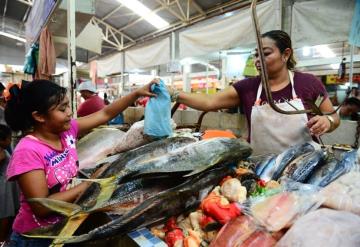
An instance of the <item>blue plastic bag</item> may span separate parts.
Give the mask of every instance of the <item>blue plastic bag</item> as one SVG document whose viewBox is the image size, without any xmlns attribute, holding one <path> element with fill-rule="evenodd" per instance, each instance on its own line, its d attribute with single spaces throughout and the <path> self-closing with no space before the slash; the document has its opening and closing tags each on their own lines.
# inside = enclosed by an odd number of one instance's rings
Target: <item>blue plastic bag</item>
<svg viewBox="0 0 360 247">
<path fill-rule="evenodd" d="M 172 134 L 171 119 L 171 103 L 170 96 L 163 81 L 160 80 L 159 84 L 153 84 L 151 88 L 152 92 L 158 96 L 156 97 L 151 97 L 146 105 L 145 109 L 144 130 L 144 134 L 152 138 L 157 139 L 168 137 Z"/>
</svg>

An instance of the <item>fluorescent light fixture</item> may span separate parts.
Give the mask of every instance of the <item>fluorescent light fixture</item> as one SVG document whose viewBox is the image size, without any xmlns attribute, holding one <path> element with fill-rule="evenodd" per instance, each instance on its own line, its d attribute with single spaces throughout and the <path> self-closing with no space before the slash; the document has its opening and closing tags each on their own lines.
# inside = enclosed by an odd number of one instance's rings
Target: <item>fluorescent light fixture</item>
<svg viewBox="0 0 360 247">
<path fill-rule="evenodd" d="M 319 53 L 322 57 L 327 58 L 336 57 L 336 54 L 326 45 L 319 45 L 314 47 Z"/>
<path fill-rule="evenodd" d="M 25 43 L 26 41 L 26 39 L 19 37 L 15 35 L 11 34 L 1 31 L 0 30 L 0 35 L 3 36 L 13 39 L 20 41 Z"/>
<path fill-rule="evenodd" d="M 309 56 L 311 52 L 311 48 L 307 46 L 302 48 L 302 52 L 303 56 Z"/>
<path fill-rule="evenodd" d="M 340 64 L 330 64 L 330 67 L 335 70 L 339 69 Z"/>
<path fill-rule="evenodd" d="M 118 0 L 119 2 L 128 8 L 141 17 L 142 17 L 148 22 L 154 26 L 158 29 L 161 29 L 168 26 L 170 24 L 156 14 L 154 13 L 147 7 L 143 4 L 137 0 Z"/>
</svg>

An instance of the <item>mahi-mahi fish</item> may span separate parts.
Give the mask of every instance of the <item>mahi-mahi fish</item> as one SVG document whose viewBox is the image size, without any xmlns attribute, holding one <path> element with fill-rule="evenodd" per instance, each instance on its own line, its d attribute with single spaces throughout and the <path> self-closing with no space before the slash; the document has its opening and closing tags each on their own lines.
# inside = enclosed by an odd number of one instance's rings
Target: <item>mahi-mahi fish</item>
<svg viewBox="0 0 360 247">
<path fill-rule="evenodd" d="M 113 192 L 119 187 L 115 182 L 115 177 L 111 177 L 108 179 L 102 179 L 113 175 L 124 167 L 129 166 L 134 163 L 160 156 L 169 152 L 172 150 L 189 144 L 195 142 L 195 139 L 186 137 L 174 137 L 160 140 L 124 153 L 118 156 L 117 160 L 101 168 L 104 171 L 97 176 L 97 183 L 92 183 L 84 192 L 74 204 L 61 202 L 42 198 L 31 200 L 44 204 L 49 208 L 59 213 L 68 217 L 66 225 L 62 229 L 58 237 L 67 236 L 71 236 L 87 217 L 90 213 L 95 211 L 103 205 L 101 204 L 109 201 L 112 197 Z M 125 190 L 129 188 L 125 185 L 120 187 Z M 46 229 L 45 232 L 52 232 L 54 229 Z M 53 244 L 58 246 L 58 240 L 55 240 Z M 131 184 L 127 186 L 134 186 L 134 183 Z M 32 233 L 38 236 L 37 232 Z M 56 228 L 61 228 L 61 226 L 56 226 Z M 111 206 L 107 204 L 109 208 Z"/>
<path fill-rule="evenodd" d="M 107 203 L 114 191 L 123 178 L 132 174 L 170 173 L 173 172 L 188 172 L 187 176 L 199 173 L 219 163 L 228 162 L 237 162 L 242 159 L 247 158 L 251 153 L 251 149 L 249 144 L 239 139 L 221 138 L 213 138 L 184 146 L 171 151 L 166 154 L 140 162 L 122 165 L 120 165 L 115 162 L 106 168 L 99 178 L 105 177 L 105 179 L 99 179 L 98 183 L 93 183 L 85 192 L 78 201 L 82 206 L 74 204 L 61 202 L 57 203 L 56 201 L 47 199 L 35 199 L 33 200 L 51 209 L 68 216 L 68 217 L 75 218 L 79 215 L 97 210 Z M 64 236 L 68 236 L 74 233 L 76 229 L 71 232 L 69 231 L 59 237 L 59 239 Z"/>
<path fill-rule="evenodd" d="M 77 243 L 95 239 L 105 238 L 117 234 L 124 234 L 137 228 L 148 226 L 148 225 L 161 222 L 172 216 L 175 216 L 194 209 L 199 206 L 200 203 L 207 195 L 225 176 L 234 175 L 234 171 L 226 165 L 222 167 L 213 169 L 202 173 L 189 179 L 189 180 L 182 184 L 169 190 L 163 192 L 145 201 L 137 207 L 121 217 L 93 230 L 86 234 L 72 237 L 64 241 L 64 243 Z"/>
<path fill-rule="evenodd" d="M 99 128 L 101 129 L 96 129 L 92 132 L 88 134 L 78 141 L 77 145 L 77 149 L 79 162 L 79 166 L 80 170 L 85 169 L 89 169 L 94 167 L 97 161 L 102 159 L 113 152 L 114 147 L 119 139 L 121 139 L 124 134 L 124 132 L 120 130 L 113 128 Z"/>
</svg>

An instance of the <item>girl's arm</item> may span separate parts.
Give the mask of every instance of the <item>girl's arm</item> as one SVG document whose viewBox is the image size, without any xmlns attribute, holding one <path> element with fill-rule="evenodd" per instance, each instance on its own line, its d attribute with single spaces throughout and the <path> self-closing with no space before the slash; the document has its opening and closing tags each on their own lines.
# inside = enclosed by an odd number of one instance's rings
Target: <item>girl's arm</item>
<svg viewBox="0 0 360 247">
<path fill-rule="evenodd" d="M 73 202 L 78 196 L 81 193 L 88 187 L 89 183 L 84 182 L 70 189 L 63 192 L 53 193 L 55 194 L 50 194 L 47 185 L 46 178 L 45 174 L 43 170 L 33 170 L 26 173 L 22 174 L 18 176 L 18 182 L 22 192 L 27 199 L 32 198 L 46 198 L 59 200 L 67 202 Z M 39 217 L 44 217 L 50 214 L 52 211 L 44 207 L 37 203 L 30 203 L 31 208 L 35 215 Z"/>
<path fill-rule="evenodd" d="M 106 106 L 101 110 L 90 115 L 83 117 L 77 119 L 78 124 L 79 128 L 79 135 L 81 135 L 88 132 L 92 129 L 100 125 L 108 122 L 133 103 L 141 96 L 157 96 L 152 93 L 150 89 L 151 85 L 159 82 L 157 80 L 153 80 L 148 84 L 141 88 L 121 98 Z"/>
</svg>

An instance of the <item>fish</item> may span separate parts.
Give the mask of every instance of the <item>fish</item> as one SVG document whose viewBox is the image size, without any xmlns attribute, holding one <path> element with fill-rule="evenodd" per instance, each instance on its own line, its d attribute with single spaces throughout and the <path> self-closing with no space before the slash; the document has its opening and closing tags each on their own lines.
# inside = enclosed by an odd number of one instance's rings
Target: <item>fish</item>
<svg viewBox="0 0 360 247">
<path fill-rule="evenodd" d="M 112 214 L 120 215 L 131 210 L 145 200 L 161 192 L 176 186 L 184 182 L 185 182 L 186 178 L 180 177 L 171 177 L 165 176 L 167 177 L 146 178 L 142 178 L 136 179 L 120 185 L 113 193 L 110 199 L 105 203 L 99 209 L 95 210 L 105 212 Z"/>
<path fill-rule="evenodd" d="M 264 154 L 266 155 L 261 155 L 253 156 L 249 157 L 248 161 L 255 163 L 255 173 L 259 176 L 263 171 L 269 163 L 276 155 L 272 154 Z"/>
<path fill-rule="evenodd" d="M 192 143 L 169 151 L 165 154 L 138 160 L 132 160 L 126 163 L 118 160 L 109 166 L 98 178 L 108 178 L 114 175 L 114 180 L 108 184 L 118 184 L 127 177 L 142 176 L 152 174 L 171 173 L 180 172 L 189 173 L 183 176 L 190 176 L 203 171 L 219 163 L 224 163 L 232 161 L 236 162 L 247 157 L 251 154 L 252 150 L 249 144 L 241 139 L 225 138 L 213 138 Z M 99 205 L 109 197 L 99 198 L 101 191 L 101 185 L 94 182 L 84 194 L 86 194 L 80 201 L 84 199 L 88 201 L 87 206 L 89 207 Z M 139 153 L 134 150 L 130 152 Z M 127 154 L 132 157 L 132 153 Z M 93 198 L 97 198 L 96 202 Z"/>
<path fill-rule="evenodd" d="M 338 160 L 334 158 L 328 158 L 324 164 L 312 174 L 311 175 L 305 182 L 313 185 L 319 185 L 322 180 L 329 174 L 333 172 L 338 162 Z"/>
<path fill-rule="evenodd" d="M 357 151 L 355 148 L 354 150 L 344 153 L 343 154 L 341 158 L 340 162 L 337 163 L 333 171 L 323 178 L 319 184 L 319 186 L 324 187 L 342 175 L 354 169 L 359 167 L 359 165 L 357 159 Z"/>
<path fill-rule="evenodd" d="M 224 163 L 232 161 L 237 162 L 242 159 L 246 158 L 251 154 L 252 150 L 249 144 L 241 139 L 229 138 L 212 138 L 190 144 L 172 151 L 162 156 L 135 164 L 134 166 L 128 167 L 121 171 L 117 176 L 119 177 L 135 171 L 140 174 L 175 172 L 191 172 L 184 176 L 191 176 L 197 173 L 199 173 L 219 163 Z"/>
<path fill-rule="evenodd" d="M 25 234 L 34 238 L 39 237 L 54 236 L 58 235 L 59 239 L 54 240 L 53 245 L 61 246 L 61 237 L 67 236 L 71 236 L 84 221 L 92 214 L 100 212 L 104 212 L 108 214 L 122 215 L 132 210 L 141 203 L 149 198 L 178 185 L 184 182 L 187 178 L 161 177 L 155 178 L 141 178 L 133 180 L 123 184 L 120 184 L 111 196 L 109 200 L 98 208 L 94 209 L 88 208 L 88 211 L 83 205 L 79 205 L 68 203 L 64 203 L 60 201 L 47 200 L 48 205 L 53 209 L 57 207 L 58 212 L 68 217 L 54 225 L 48 226 L 44 228 L 37 228 Z M 41 199 L 41 203 L 45 204 L 45 201 Z M 33 201 L 38 201 L 36 200 L 30 199 Z"/>
<path fill-rule="evenodd" d="M 179 148 L 195 142 L 196 141 L 194 138 L 184 137 L 171 137 L 150 143 L 135 149 L 122 153 L 118 157 L 118 159 L 110 163 L 107 163 L 106 168 L 97 177 L 97 179 L 102 179 L 109 178 L 122 172 L 126 167 L 128 172 L 129 173 L 124 174 L 122 178 L 130 174 L 134 173 L 132 167 L 139 163 L 153 159 L 159 157 Z M 82 204 L 88 207 L 94 206 L 97 198 L 101 190 L 101 183 L 92 183 L 89 187 L 79 198 L 76 202 L 78 204 Z M 115 180 L 112 182 L 117 183 Z"/>
<path fill-rule="evenodd" d="M 171 137 L 149 143 L 137 148 L 130 150 L 126 152 L 113 155 L 106 158 L 98 162 L 97 166 L 91 170 L 87 170 L 86 173 L 90 175 L 95 173 L 95 172 L 101 165 L 107 164 L 110 168 L 100 175 L 99 174 L 99 178 L 104 178 L 109 177 L 118 172 L 122 170 L 126 166 L 132 166 L 132 164 L 138 163 L 147 160 L 166 154 L 171 151 L 197 141 L 195 138 L 185 137 Z"/>
<path fill-rule="evenodd" d="M 324 151 L 320 150 L 315 150 L 317 151 L 312 152 L 304 157 L 300 162 L 298 166 L 295 170 L 289 177 L 291 179 L 298 182 L 304 182 L 313 171 L 324 162 L 325 155 Z"/>
<path fill-rule="evenodd" d="M 272 170 L 273 173 L 271 177 L 272 180 L 278 180 L 286 166 L 293 160 L 300 155 L 314 150 L 317 149 L 316 144 L 313 142 L 307 142 L 305 143 L 296 145 L 286 150 L 277 156 L 275 165 L 274 166 Z"/>
<path fill-rule="evenodd" d="M 259 175 L 261 179 L 267 182 L 268 181 L 270 181 L 272 176 L 274 167 L 276 162 L 277 156 L 273 156 L 268 162 L 264 168 Z"/>
<path fill-rule="evenodd" d="M 108 201 L 112 199 L 112 194 L 116 189 L 120 190 L 113 175 L 127 165 L 131 167 L 132 162 L 139 162 L 163 155 L 172 150 L 187 145 L 196 141 L 194 138 L 184 137 L 174 137 L 160 140 L 138 148 L 118 155 L 118 159 L 101 168 L 103 171 L 94 179 L 87 179 L 87 181 L 94 181 L 73 204 L 69 204 L 65 205 L 58 201 L 50 200 L 42 198 L 38 199 L 31 199 L 59 213 L 68 217 L 66 226 L 62 230 L 67 232 L 61 232 L 60 236 L 70 236 L 75 232 L 77 228 L 87 217 L 91 213 L 101 209 L 106 210 L 103 207 L 107 206 L 109 210 L 111 206 Z M 130 189 L 125 186 L 136 186 L 133 184 L 131 185 L 127 184 L 121 187 L 122 189 Z M 36 231 L 32 236 L 39 236 Z M 73 219 L 82 219 L 75 222 Z M 118 205 L 118 209 L 120 210 L 120 205 Z M 109 204 L 102 205 L 107 202 Z M 58 239 L 54 242 L 58 243 Z M 49 230 L 50 233 L 53 230 Z"/>
<path fill-rule="evenodd" d="M 306 157 L 310 154 L 312 153 L 310 151 L 299 156 L 289 163 L 284 170 L 281 177 L 286 177 L 288 178 L 292 176 L 296 169 L 303 165 L 303 162 Z"/>
<path fill-rule="evenodd" d="M 96 129 L 79 140 L 77 144 L 77 148 L 79 163 L 79 168 L 80 170 L 93 168 L 96 164 L 97 161 L 102 159 L 106 157 L 113 152 L 116 142 L 123 137 L 124 133 L 123 131 L 113 128 L 99 128 L 101 129 Z"/>
<path fill-rule="evenodd" d="M 230 176 L 235 174 L 234 170 L 228 166 L 220 166 L 222 167 L 212 169 L 192 177 L 182 184 L 166 191 L 162 192 L 155 196 L 148 199 L 132 210 L 119 218 L 112 221 L 91 231 L 86 234 L 70 237 L 62 243 L 78 243 L 95 239 L 100 239 L 119 234 L 121 235 L 133 230 L 153 224 L 162 222 L 172 216 L 187 212 L 196 209 L 211 190 L 226 176 Z"/>
</svg>

